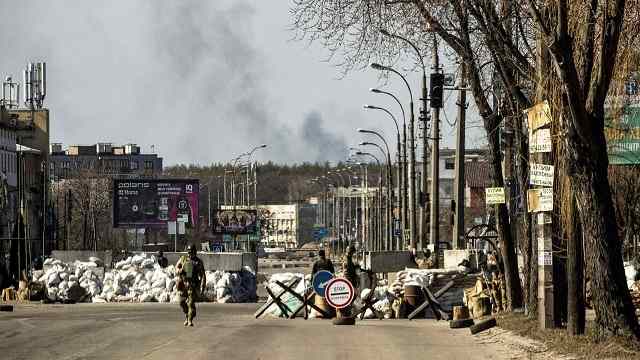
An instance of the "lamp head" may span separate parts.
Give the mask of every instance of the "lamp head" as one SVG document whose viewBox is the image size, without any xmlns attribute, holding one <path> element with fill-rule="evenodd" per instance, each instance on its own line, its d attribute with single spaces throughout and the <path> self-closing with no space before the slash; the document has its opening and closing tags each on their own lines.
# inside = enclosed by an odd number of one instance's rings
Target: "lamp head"
<svg viewBox="0 0 640 360">
<path fill-rule="evenodd" d="M 369 88 L 370 92 L 377 93 L 381 93 L 381 90 L 374 88 L 370 88 L 370 90 Z"/>
<path fill-rule="evenodd" d="M 260 148 L 266 148 L 267 146 L 267 144 L 264 144 L 260 145 Z"/>
<path fill-rule="evenodd" d="M 368 142 L 360 142 L 359 145 L 362 146 L 368 145 Z"/>
<path fill-rule="evenodd" d="M 376 70 L 384 70 L 384 67 L 381 65 L 377 63 L 372 63 L 371 62 L 370 67 Z"/>
<path fill-rule="evenodd" d="M 366 130 L 361 128 L 357 128 L 356 131 L 362 133 L 368 132 Z"/>
<path fill-rule="evenodd" d="M 391 36 L 391 34 L 385 29 L 380 29 L 379 31 L 382 35 L 387 36 Z"/>
</svg>

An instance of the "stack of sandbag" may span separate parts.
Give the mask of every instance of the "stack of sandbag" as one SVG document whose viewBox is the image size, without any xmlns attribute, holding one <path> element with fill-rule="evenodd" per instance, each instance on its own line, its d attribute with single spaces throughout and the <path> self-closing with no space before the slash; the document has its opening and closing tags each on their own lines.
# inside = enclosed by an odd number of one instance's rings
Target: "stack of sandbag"
<svg viewBox="0 0 640 360">
<path fill-rule="evenodd" d="M 276 295 L 282 291 L 282 288 L 276 284 L 277 280 L 286 285 L 291 283 L 296 279 L 301 279 L 293 289 L 297 293 L 301 296 L 303 296 L 306 288 L 305 284 L 309 286 L 311 279 L 310 275 L 306 276 L 300 273 L 279 273 L 277 274 L 273 274 L 266 285 L 270 290 L 270 291 Z M 285 304 L 287 308 L 292 310 L 297 308 L 302 305 L 301 301 L 289 293 L 287 292 L 280 297 L 281 302 Z M 285 316 L 275 302 L 264 313 L 277 317 L 283 317 Z"/>
<path fill-rule="evenodd" d="M 400 294 L 404 291 L 404 287 L 413 285 L 416 286 L 427 287 L 430 285 L 433 278 L 433 270 L 429 269 L 418 269 L 408 268 L 398 272 L 396 275 L 395 281 L 391 284 L 389 290 L 396 294 L 396 295 Z"/>
<path fill-rule="evenodd" d="M 113 269 L 105 274 L 103 290 L 99 295 L 93 297 L 93 302 L 168 302 L 177 297 L 177 292 L 175 288 L 175 269 L 173 265 L 163 268 L 158 265 L 154 256 L 150 255 L 141 254 L 129 257 L 116 263 Z"/>
<path fill-rule="evenodd" d="M 357 308 L 365 304 L 362 301 L 370 296 L 375 300 L 373 307 L 377 312 L 383 314 L 383 317 L 387 319 L 394 318 L 395 314 L 392 306 L 396 296 L 388 290 L 388 286 L 384 285 L 375 287 L 373 295 L 371 293 L 372 289 L 363 289 L 360 295 L 360 298 L 356 304 Z M 372 310 L 367 309 L 364 314 L 364 318 L 370 319 L 377 317 Z"/>
<path fill-rule="evenodd" d="M 255 273 L 248 267 L 244 267 L 243 271 L 231 273 L 218 270 L 206 272 L 206 286 L 205 291 L 202 295 L 208 301 L 216 301 L 220 303 L 232 303 L 251 302 L 256 300 L 257 286 Z"/>
<path fill-rule="evenodd" d="M 99 269 L 97 261 L 82 262 L 76 261 L 72 264 L 67 264 L 57 259 L 46 259 L 44 263 L 48 268 L 37 281 L 44 283 L 46 290 L 46 296 L 51 300 L 55 301 L 66 300 L 83 301 L 87 300 L 90 301 L 92 297 L 101 293 L 102 289 L 102 269 Z M 83 290 L 76 289 L 73 291 L 70 290 L 78 287 Z"/>
</svg>

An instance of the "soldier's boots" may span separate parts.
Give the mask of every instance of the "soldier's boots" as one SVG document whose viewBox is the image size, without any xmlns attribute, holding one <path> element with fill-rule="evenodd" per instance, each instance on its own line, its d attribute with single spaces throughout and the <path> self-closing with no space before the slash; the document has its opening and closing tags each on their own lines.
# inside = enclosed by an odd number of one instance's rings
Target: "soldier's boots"
<svg viewBox="0 0 640 360">
<path fill-rule="evenodd" d="M 185 327 L 189 325 L 189 321 L 187 320 L 185 320 L 184 325 Z"/>
<path fill-rule="evenodd" d="M 192 321 L 188 321 L 188 326 L 193 327 L 194 326 Z"/>
</svg>

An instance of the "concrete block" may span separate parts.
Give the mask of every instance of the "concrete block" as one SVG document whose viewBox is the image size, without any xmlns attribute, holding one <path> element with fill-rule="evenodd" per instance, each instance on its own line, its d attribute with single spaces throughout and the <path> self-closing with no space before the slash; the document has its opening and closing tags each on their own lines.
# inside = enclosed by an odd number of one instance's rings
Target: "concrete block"
<svg viewBox="0 0 640 360">
<path fill-rule="evenodd" d="M 252 270 L 256 271 L 257 265 L 257 257 L 255 253 L 212 253 L 198 252 L 197 256 L 202 260 L 206 270 L 213 271 L 217 270 L 228 271 L 241 271 L 245 265 L 252 268 Z M 184 252 L 166 252 L 164 254 L 170 264 L 176 264 L 180 257 L 187 254 Z"/>
<path fill-rule="evenodd" d="M 407 267 L 416 267 L 410 260 L 410 252 L 406 251 L 378 251 L 374 252 L 366 252 L 364 259 L 364 269 L 378 273 L 384 273 L 395 272 L 403 270 Z"/>
<path fill-rule="evenodd" d="M 460 262 L 465 259 L 470 261 L 472 269 L 478 269 L 478 264 L 486 261 L 486 257 L 485 253 L 481 250 L 471 249 L 464 249 L 460 250 L 444 250 L 444 269 L 456 268 Z"/>
</svg>

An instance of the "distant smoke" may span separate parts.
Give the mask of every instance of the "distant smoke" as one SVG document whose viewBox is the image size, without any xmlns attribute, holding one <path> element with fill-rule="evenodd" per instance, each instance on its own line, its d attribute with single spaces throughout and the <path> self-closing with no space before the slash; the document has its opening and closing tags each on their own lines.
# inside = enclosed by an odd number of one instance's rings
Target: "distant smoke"
<svg viewBox="0 0 640 360">
<path fill-rule="evenodd" d="M 344 160 L 347 153 L 347 147 L 344 139 L 336 137 L 325 130 L 323 126 L 323 121 L 321 115 L 317 111 L 313 111 L 306 116 L 301 127 L 301 138 L 304 142 L 304 148 L 303 150 L 309 159 L 314 161 L 333 160 L 335 161 Z"/>
<path fill-rule="evenodd" d="M 128 0 L 97 1 L 73 0 L 64 2 L 48 1 L 1 2 L 0 11 L 6 15 L 0 23 L 0 46 L 4 54 L 0 59 L 0 75 L 18 75 L 28 61 L 46 61 L 48 66 L 48 93 L 45 105 L 52 110 L 52 140 L 72 144 L 90 144 L 99 141 L 111 141 L 116 143 L 137 142 L 147 150 L 152 143 L 165 160 L 165 164 L 224 162 L 262 142 L 269 145 L 267 158 L 282 162 L 344 159 L 344 141 L 334 138 L 322 126 L 322 119 L 318 113 L 310 113 L 299 128 L 275 118 L 263 74 L 268 70 L 251 42 L 255 9 L 249 0 L 184 1 Z"/>
</svg>

